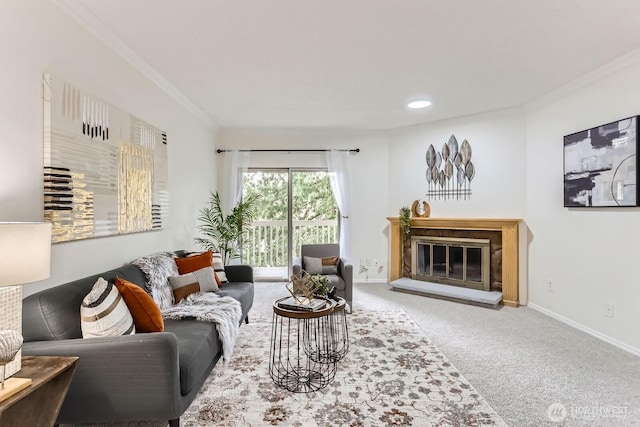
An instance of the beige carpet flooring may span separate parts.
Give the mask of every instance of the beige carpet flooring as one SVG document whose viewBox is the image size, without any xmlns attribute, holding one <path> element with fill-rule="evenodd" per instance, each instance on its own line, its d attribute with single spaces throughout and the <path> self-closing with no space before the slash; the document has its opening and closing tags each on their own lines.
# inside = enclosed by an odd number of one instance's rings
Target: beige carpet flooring
<svg viewBox="0 0 640 427">
<path fill-rule="evenodd" d="M 512 308 L 506 307 L 495 310 L 391 291 L 387 284 L 361 284 L 356 287 L 354 308 L 380 309 L 402 307 L 505 421 L 509 426 L 588 426 L 607 427 L 640 426 L 640 358 L 635 356 L 527 307 Z"/>
</svg>

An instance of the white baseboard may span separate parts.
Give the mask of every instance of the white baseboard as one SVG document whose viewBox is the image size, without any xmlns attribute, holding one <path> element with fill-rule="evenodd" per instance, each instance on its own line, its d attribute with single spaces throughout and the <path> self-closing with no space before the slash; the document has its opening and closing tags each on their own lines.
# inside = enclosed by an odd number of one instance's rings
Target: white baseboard
<svg viewBox="0 0 640 427">
<path fill-rule="evenodd" d="M 558 314 L 529 301 L 527 306 L 572 327 L 588 334 L 628 352 L 639 357 L 640 357 L 640 349 L 636 348 L 618 340 L 601 333 L 568 318 Z"/>
</svg>

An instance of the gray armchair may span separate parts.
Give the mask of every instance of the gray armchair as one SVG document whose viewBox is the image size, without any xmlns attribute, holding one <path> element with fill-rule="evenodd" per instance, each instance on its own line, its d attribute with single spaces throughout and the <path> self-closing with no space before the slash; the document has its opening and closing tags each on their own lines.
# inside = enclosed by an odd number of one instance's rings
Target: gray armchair
<svg viewBox="0 0 640 427">
<path fill-rule="evenodd" d="M 330 279 L 331 283 L 329 287 L 336 286 L 337 291 L 337 295 L 345 299 L 351 310 L 352 308 L 353 276 L 353 266 L 344 258 L 339 258 L 337 269 L 337 274 L 329 274 L 325 275 Z M 293 274 L 298 274 L 303 269 L 309 272 L 304 264 L 304 257 L 320 258 L 333 257 L 340 257 L 340 249 L 338 244 L 308 244 L 301 246 L 301 258 L 296 259 L 293 266 Z"/>
</svg>

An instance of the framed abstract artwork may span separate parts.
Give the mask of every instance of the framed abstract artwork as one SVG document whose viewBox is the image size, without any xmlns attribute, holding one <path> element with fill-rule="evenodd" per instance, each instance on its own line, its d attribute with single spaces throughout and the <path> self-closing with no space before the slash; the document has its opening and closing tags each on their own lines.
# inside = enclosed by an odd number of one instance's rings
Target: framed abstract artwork
<svg viewBox="0 0 640 427">
<path fill-rule="evenodd" d="M 52 223 L 52 243 L 162 229 L 167 222 L 169 202 L 168 183 L 167 139 L 165 132 L 152 125 L 67 82 L 45 73 L 43 77 L 44 141 L 44 218 Z"/>
<path fill-rule="evenodd" d="M 634 116 L 564 136 L 564 207 L 636 207 L 639 201 L 637 184 L 638 176 L 637 158 L 638 146 L 638 116 Z"/>
</svg>

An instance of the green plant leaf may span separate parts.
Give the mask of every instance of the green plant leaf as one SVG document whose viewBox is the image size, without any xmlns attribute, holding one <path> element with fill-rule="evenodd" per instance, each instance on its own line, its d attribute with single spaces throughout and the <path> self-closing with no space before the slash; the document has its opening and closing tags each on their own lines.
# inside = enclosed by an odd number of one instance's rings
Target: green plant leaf
<svg viewBox="0 0 640 427">
<path fill-rule="evenodd" d="M 219 193 L 212 193 L 208 205 L 201 209 L 198 214 L 197 219 L 200 223 L 196 227 L 203 237 L 198 237 L 193 240 L 205 250 L 211 250 L 220 253 L 226 266 L 232 259 L 240 257 L 244 248 L 243 239 L 244 235 L 255 219 L 259 200 L 259 195 L 250 196 L 236 205 L 228 215 L 223 214 Z"/>
</svg>

